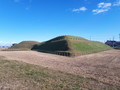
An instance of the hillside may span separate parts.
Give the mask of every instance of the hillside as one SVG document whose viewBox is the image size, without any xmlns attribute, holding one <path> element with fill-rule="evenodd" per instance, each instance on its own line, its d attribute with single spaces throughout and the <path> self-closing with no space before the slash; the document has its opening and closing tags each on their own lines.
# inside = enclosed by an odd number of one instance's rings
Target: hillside
<svg viewBox="0 0 120 90">
<path fill-rule="evenodd" d="M 47 41 L 40 44 L 36 45 L 33 46 L 32 50 L 35 50 L 49 53 L 58 54 L 58 55 L 71 56 L 83 55 L 87 54 L 94 53 L 107 50 L 111 49 L 112 48 L 102 43 L 94 41 L 90 41 L 81 37 L 69 36 L 60 36 L 58 37 L 57 37 Z"/>
<path fill-rule="evenodd" d="M 24 50 L 32 50 L 30 49 L 34 46 L 33 45 L 40 43 L 41 42 L 33 41 L 23 41 L 19 43 L 9 48 L 9 49 L 13 49 Z"/>
</svg>

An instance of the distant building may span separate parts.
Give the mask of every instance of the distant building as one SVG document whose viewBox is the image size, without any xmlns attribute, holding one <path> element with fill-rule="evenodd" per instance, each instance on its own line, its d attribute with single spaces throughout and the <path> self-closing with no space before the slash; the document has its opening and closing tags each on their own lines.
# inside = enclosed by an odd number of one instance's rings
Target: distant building
<svg viewBox="0 0 120 90">
<path fill-rule="evenodd" d="M 105 42 L 105 44 L 117 49 L 118 47 L 120 50 L 120 41 L 116 41 L 108 40 Z"/>
</svg>

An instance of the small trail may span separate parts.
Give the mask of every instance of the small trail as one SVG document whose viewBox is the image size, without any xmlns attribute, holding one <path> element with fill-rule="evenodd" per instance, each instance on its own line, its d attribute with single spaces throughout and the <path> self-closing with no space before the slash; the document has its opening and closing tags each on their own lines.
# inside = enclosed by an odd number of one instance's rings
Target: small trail
<svg viewBox="0 0 120 90">
<path fill-rule="evenodd" d="M 99 53 L 86 55 L 82 56 L 74 57 L 75 58 L 71 57 L 72 58 L 68 57 L 61 56 L 50 54 L 44 53 L 33 51 L 0 51 L 0 56 L 4 57 L 4 59 L 10 60 L 14 60 L 21 61 L 32 64 L 39 65 L 45 67 L 47 67 L 51 69 L 63 71 L 70 73 L 76 74 L 79 75 L 86 77 L 92 77 L 98 79 L 98 80 L 113 84 L 118 85 L 120 86 L 120 50 L 111 50 L 102 52 Z"/>
</svg>

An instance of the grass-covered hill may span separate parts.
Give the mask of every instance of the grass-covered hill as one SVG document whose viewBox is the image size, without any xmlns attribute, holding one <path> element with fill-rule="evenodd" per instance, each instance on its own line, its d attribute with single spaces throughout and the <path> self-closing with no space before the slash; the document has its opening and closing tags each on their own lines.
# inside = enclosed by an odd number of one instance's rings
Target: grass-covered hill
<svg viewBox="0 0 120 90">
<path fill-rule="evenodd" d="M 13 49 L 24 50 L 31 50 L 32 47 L 36 44 L 40 43 L 41 42 L 33 41 L 23 41 L 19 43 L 9 48 L 9 49 Z"/>
<path fill-rule="evenodd" d="M 81 37 L 69 36 L 60 36 L 58 37 L 57 37 L 47 41 L 40 44 L 34 45 L 32 49 L 33 50 L 35 50 L 45 52 L 57 54 L 62 55 L 69 56 L 73 56 L 82 55 L 94 53 L 107 50 L 112 49 L 112 48 L 100 42 L 92 41 L 90 41 Z"/>
</svg>

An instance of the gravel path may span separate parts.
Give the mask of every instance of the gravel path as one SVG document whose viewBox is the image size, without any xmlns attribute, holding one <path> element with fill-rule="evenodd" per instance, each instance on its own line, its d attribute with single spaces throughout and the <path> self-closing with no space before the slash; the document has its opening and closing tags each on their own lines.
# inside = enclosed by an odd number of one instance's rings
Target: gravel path
<svg viewBox="0 0 120 90">
<path fill-rule="evenodd" d="M 43 53 L 34 51 L 0 51 L 0 56 L 2 56 L 6 58 L 4 59 L 11 60 L 16 60 L 21 61 L 32 64 L 39 65 L 45 67 L 46 67 L 57 70 L 64 71 L 66 72 L 75 74 L 80 75 L 86 77 L 92 77 L 98 79 L 98 80 L 106 82 L 112 84 L 119 85 L 120 87 L 120 50 L 108 50 L 110 51 L 106 51 L 94 54 L 87 55 L 81 56 L 76 57 L 72 58 L 61 56 L 50 54 Z"/>
</svg>

